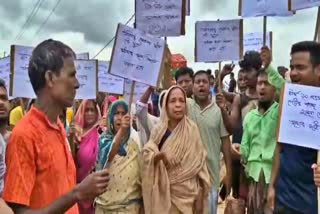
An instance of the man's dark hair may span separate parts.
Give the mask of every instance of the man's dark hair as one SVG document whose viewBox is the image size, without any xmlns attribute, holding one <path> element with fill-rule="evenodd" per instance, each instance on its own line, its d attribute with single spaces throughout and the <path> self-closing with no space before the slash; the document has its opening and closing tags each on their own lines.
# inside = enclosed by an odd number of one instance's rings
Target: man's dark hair
<svg viewBox="0 0 320 214">
<path fill-rule="evenodd" d="M 231 77 L 234 77 L 234 73 L 232 71 L 230 74 Z"/>
<path fill-rule="evenodd" d="M 208 72 L 209 71 L 201 70 L 200 70 L 196 72 L 193 76 L 193 83 L 196 77 L 197 76 L 202 74 L 206 74 L 208 78 L 208 81 L 210 81 L 210 76 Z"/>
<path fill-rule="evenodd" d="M 303 42 L 294 43 L 296 44 L 292 45 L 291 51 L 291 55 L 298 52 L 309 52 L 310 54 L 310 60 L 314 68 L 320 64 L 320 43 L 312 41 L 301 41 Z"/>
<path fill-rule="evenodd" d="M 75 58 L 75 54 L 71 48 L 61 42 L 50 39 L 44 41 L 37 46 L 33 51 L 32 55 L 30 59 L 28 71 L 29 76 L 33 89 L 36 94 L 45 87 L 46 83 L 45 76 L 46 72 L 49 70 L 58 75 L 60 74 L 60 70 L 64 67 L 64 59 L 71 57 Z"/>
<path fill-rule="evenodd" d="M 187 74 L 192 78 L 194 74 L 194 72 L 191 68 L 187 67 L 183 67 L 181 68 L 180 68 L 176 71 L 175 76 L 175 80 L 178 81 L 179 77 Z"/>
<path fill-rule="evenodd" d="M 260 53 L 255 51 L 249 51 L 245 53 L 243 60 L 239 62 L 239 67 L 245 71 L 252 70 L 250 69 L 255 69 L 257 71 L 261 68 L 262 64 L 262 61 L 260 57 Z"/>
<path fill-rule="evenodd" d="M 5 81 L 4 80 L 0 78 L 0 87 L 5 88 L 3 89 L 7 90 Z"/>
<path fill-rule="evenodd" d="M 264 75 L 268 76 L 268 75 L 265 68 L 260 68 L 262 69 L 259 69 L 257 73 L 257 77 L 260 77 L 258 76 Z"/>
</svg>

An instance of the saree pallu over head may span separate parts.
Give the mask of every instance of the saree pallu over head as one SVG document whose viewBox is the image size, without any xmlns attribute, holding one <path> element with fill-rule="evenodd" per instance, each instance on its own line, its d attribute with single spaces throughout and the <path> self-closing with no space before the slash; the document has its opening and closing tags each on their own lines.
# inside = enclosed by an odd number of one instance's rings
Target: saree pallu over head
<svg viewBox="0 0 320 214">
<path fill-rule="evenodd" d="M 139 144 L 133 140 L 132 136 L 128 136 L 121 145 L 118 153 L 112 161 L 113 162 L 108 162 L 110 153 L 114 142 L 115 135 L 115 131 L 113 126 L 114 118 L 118 106 L 123 106 L 127 114 L 128 110 L 128 106 L 126 102 L 122 100 L 118 100 L 111 105 L 108 112 L 108 132 L 100 136 L 99 142 L 98 165 L 98 170 L 109 167 L 110 179 L 107 191 L 95 199 L 97 209 L 96 213 L 128 213 L 132 214 L 139 213 L 139 208 L 142 201 L 141 191 L 140 160 L 141 160 L 140 155 Z"/>
<path fill-rule="evenodd" d="M 99 138 L 98 127 L 98 123 L 101 116 L 99 107 L 96 104 L 96 108 L 97 116 L 95 122 L 88 130 L 84 131 L 85 125 L 85 110 L 89 100 L 83 100 L 80 105 L 74 119 L 74 122 L 77 130 L 76 135 L 77 140 L 79 143 L 79 149 L 77 153 L 77 182 L 80 183 L 90 172 L 95 165 L 97 157 L 98 151 L 98 142 Z M 94 213 L 93 200 L 92 202 L 88 201 L 89 202 L 80 202 L 79 205 L 80 214 L 87 213 L 85 214 L 90 214 Z"/>
<path fill-rule="evenodd" d="M 195 123 L 190 120 L 187 116 L 184 116 L 175 129 L 171 133 L 159 152 L 159 144 L 168 128 L 168 117 L 166 108 L 170 91 L 176 88 L 183 89 L 177 86 L 173 86 L 167 92 L 164 98 L 160 122 L 151 133 L 150 141 L 145 146 L 143 150 L 143 168 L 142 185 L 144 204 L 146 214 L 168 213 L 177 213 L 190 214 L 194 213 L 195 201 L 200 191 L 204 193 L 203 202 L 204 213 L 208 213 L 208 193 L 211 187 L 210 176 L 208 171 L 206 159 L 207 155 L 203 146 L 198 128 Z M 173 155 L 180 161 L 179 165 L 173 168 L 167 169 L 162 160 L 155 165 L 154 157 L 161 152 Z"/>
<path fill-rule="evenodd" d="M 127 114 L 129 109 L 128 104 L 123 100 L 118 100 L 114 102 L 113 102 L 108 110 L 107 119 L 107 132 L 101 135 L 99 139 L 98 163 L 97 170 L 101 170 L 106 167 L 108 162 L 110 153 L 114 142 L 115 132 L 115 130 L 113 126 L 114 121 L 114 117 L 116 113 L 118 106 L 122 106 Z M 117 153 L 121 156 L 126 156 L 126 151 L 125 146 L 126 148 L 129 139 L 130 133 L 129 133 L 127 137 L 124 140 L 120 147 L 119 153 Z"/>
</svg>

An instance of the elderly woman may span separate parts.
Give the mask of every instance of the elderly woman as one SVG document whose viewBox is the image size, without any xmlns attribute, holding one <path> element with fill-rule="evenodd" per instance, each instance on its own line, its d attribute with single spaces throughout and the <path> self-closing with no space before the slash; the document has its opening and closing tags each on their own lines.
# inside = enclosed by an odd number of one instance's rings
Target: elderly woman
<svg viewBox="0 0 320 214">
<path fill-rule="evenodd" d="M 100 111 L 98 106 L 96 102 L 92 100 L 84 100 L 80 105 L 77 112 L 75 116 L 76 136 L 76 140 L 78 144 L 79 148 L 77 152 L 76 158 L 77 172 L 77 183 L 81 182 L 90 172 L 95 166 L 96 161 L 98 152 L 99 128 Z M 79 203 L 80 214 L 94 214 L 93 200 L 92 202 L 85 202 Z"/>
<path fill-rule="evenodd" d="M 197 126 L 186 115 L 186 96 L 184 90 L 178 86 L 173 86 L 167 91 L 163 101 L 162 112 L 159 124 L 153 130 L 149 141 L 145 146 L 143 150 L 143 195 L 145 210 L 145 214 L 155 214 L 159 213 L 174 214 L 179 214 L 208 213 L 208 195 L 211 184 L 206 162 L 206 153 L 201 140 Z"/>
<path fill-rule="evenodd" d="M 139 214 L 143 208 L 142 205 L 142 201 L 140 167 L 140 155 L 139 144 L 133 140 L 131 134 L 130 117 L 128 114 L 128 105 L 124 100 L 119 100 L 112 103 L 111 107 L 108 109 L 107 122 L 108 127 L 106 133 L 102 134 L 99 140 L 98 166 L 98 170 L 109 167 L 110 179 L 107 191 L 101 195 L 96 200 L 96 214 L 102 214 L 106 213 L 111 214 L 116 214 L 120 213 L 127 214 Z"/>
</svg>

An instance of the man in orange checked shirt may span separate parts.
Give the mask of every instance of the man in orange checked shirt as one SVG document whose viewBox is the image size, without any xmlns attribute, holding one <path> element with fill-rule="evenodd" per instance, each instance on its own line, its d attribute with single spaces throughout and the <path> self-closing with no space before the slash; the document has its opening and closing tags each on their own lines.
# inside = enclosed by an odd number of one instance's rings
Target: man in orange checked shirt
<svg viewBox="0 0 320 214">
<path fill-rule="evenodd" d="M 71 48 L 58 41 L 50 40 L 46 40 L 37 46 L 34 50 L 30 59 L 28 71 L 31 83 L 37 97 L 35 104 L 31 108 L 31 109 L 18 124 L 13 131 L 7 147 L 6 156 L 7 171 L 6 174 L 4 191 L 2 197 L 11 207 L 16 214 L 42 214 L 57 213 L 78 214 L 77 202 L 91 200 L 106 191 L 109 179 L 107 170 L 103 170 L 96 173 L 92 173 L 81 183 L 76 186 L 76 171 L 63 125 L 58 117 L 65 108 L 72 106 L 73 102 L 79 83 L 76 77 L 76 71 L 74 63 L 75 55 Z"/>
</svg>

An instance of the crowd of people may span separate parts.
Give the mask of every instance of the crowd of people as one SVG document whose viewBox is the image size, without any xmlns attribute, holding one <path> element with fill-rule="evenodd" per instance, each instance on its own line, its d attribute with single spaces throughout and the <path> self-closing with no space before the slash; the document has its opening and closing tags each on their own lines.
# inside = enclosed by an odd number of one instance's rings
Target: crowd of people
<svg viewBox="0 0 320 214">
<path fill-rule="evenodd" d="M 0 80 L 0 213 L 35 214 L 77 213 L 84 214 L 124 213 L 133 214 L 169 214 L 216 213 L 219 199 L 232 197 L 245 201 L 248 214 L 274 213 L 279 214 L 316 214 L 318 210 L 317 187 L 320 187 L 320 170 L 317 166 L 317 150 L 277 142 L 277 131 L 279 116 L 279 100 L 280 92 L 286 82 L 303 85 L 320 87 L 320 43 L 307 41 L 294 44 L 291 50 L 290 71 L 284 67 L 273 68 L 271 52 L 266 46 L 260 52 L 248 51 L 240 63 L 237 81 L 234 76 L 234 65 L 226 65 L 213 76 L 210 69 L 195 72 L 190 68 L 180 68 L 175 74 L 176 85 L 161 91 L 150 86 L 136 103 L 130 104 L 120 97 L 99 93 L 96 100 L 74 101 L 79 84 L 76 77 L 75 54 L 71 48 L 56 40 L 46 40 L 36 47 L 31 56 L 28 70 L 31 83 L 37 97 L 33 100 L 21 99 L 19 103 L 10 107 L 5 81 Z M 226 75 L 231 75 L 230 88 L 226 90 L 221 86 Z M 221 162 L 225 167 L 225 175 L 221 178 Z"/>
</svg>

